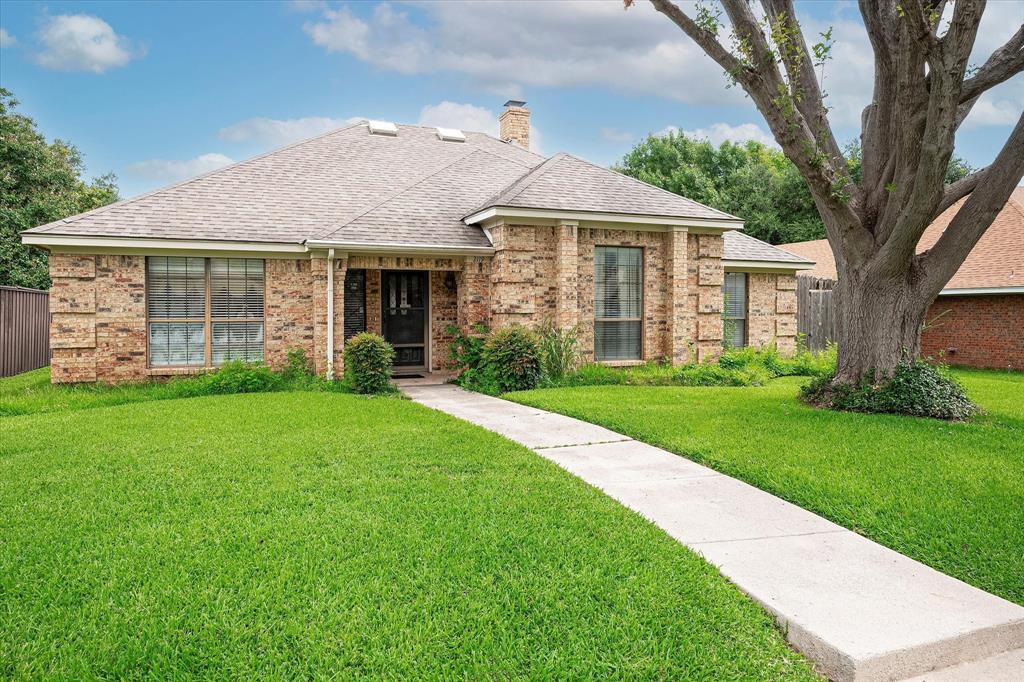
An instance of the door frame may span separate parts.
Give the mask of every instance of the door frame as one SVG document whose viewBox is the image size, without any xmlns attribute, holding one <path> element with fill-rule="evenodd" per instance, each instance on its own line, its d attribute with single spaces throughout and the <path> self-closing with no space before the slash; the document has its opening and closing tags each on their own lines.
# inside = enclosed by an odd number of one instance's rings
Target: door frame
<svg viewBox="0 0 1024 682">
<path fill-rule="evenodd" d="M 423 332 L 424 364 L 413 366 L 392 366 L 392 375 L 399 375 L 405 373 L 422 373 L 431 371 L 432 361 L 431 323 L 432 313 L 431 278 L 431 271 L 427 270 L 399 269 L 381 269 L 380 303 L 381 307 L 381 332 L 384 337 L 385 312 L 387 308 L 387 277 L 390 273 L 403 274 L 417 274 L 423 277 L 424 286 L 423 291 L 425 299 L 424 306 L 424 328 Z M 407 344 L 411 346 L 419 344 Z"/>
</svg>

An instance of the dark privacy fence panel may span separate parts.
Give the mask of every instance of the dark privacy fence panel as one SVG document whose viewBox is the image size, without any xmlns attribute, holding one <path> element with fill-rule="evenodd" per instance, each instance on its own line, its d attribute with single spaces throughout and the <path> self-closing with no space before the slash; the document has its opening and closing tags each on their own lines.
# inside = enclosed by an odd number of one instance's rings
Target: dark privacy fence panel
<svg viewBox="0 0 1024 682">
<path fill-rule="evenodd" d="M 0 286 L 0 377 L 13 375 L 48 365 L 50 358 L 48 331 L 50 315 L 48 308 L 48 292 L 44 291 L 14 287 Z"/>
</svg>

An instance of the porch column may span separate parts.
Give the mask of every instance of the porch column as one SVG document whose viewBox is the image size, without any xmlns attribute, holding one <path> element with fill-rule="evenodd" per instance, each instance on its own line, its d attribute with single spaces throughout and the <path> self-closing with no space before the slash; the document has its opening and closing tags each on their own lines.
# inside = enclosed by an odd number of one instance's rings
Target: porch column
<svg viewBox="0 0 1024 682">
<path fill-rule="evenodd" d="M 466 257 L 463 264 L 463 268 L 458 277 L 457 286 L 458 308 L 457 312 L 458 326 L 465 332 L 470 332 L 473 326 L 479 324 L 490 325 L 492 258 L 474 257 Z"/>
<path fill-rule="evenodd" d="M 689 288 L 688 230 L 684 227 L 676 227 L 667 233 L 666 256 L 666 274 L 669 279 L 667 290 L 668 294 L 667 307 L 668 335 L 666 353 L 672 364 L 681 364 L 694 359 L 690 357 L 690 345 L 695 343 L 696 311 L 691 309 L 689 298 Z"/>
<path fill-rule="evenodd" d="M 556 326 L 561 329 L 573 327 L 579 323 L 578 286 L 578 221 L 562 221 L 555 227 L 556 245 Z"/>
</svg>

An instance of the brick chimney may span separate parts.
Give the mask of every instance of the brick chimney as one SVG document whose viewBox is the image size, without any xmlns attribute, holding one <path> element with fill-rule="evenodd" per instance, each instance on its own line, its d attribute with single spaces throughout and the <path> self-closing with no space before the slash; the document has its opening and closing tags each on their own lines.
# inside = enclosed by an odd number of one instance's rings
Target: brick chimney
<svg viewBox="0 0 1024 682">
<path fill-rule="evenodd" d="M 525 106 L 525 101 L 509 100 L 504 105 L 505 109 L 499 117 L 500 129 L 500 138 L 504 141 L 513 143 L 525 149 L 529 149 L 530 112 Z"/>
</svg>

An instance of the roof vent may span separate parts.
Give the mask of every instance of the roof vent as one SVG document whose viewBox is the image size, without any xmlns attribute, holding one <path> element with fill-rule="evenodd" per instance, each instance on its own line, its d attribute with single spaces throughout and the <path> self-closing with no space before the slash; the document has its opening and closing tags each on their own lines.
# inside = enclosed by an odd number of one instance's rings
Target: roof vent
<svg viewBox="0 0 1024 682">
<path fill-rule="evenodd" d="M 369 120 L 368 123 L 369 132 L 376 135 L 397 136 L 398 132 L 397 126 L 393 122 L 374 120 Z"/>
<path fill-rule="evenodd" d="M 436 128 L 438 138 L 443 141 L 462 142 L 466 142 L 466 137 L 464 132 L 458 129 L 441 127 Z"/>
</svg>

